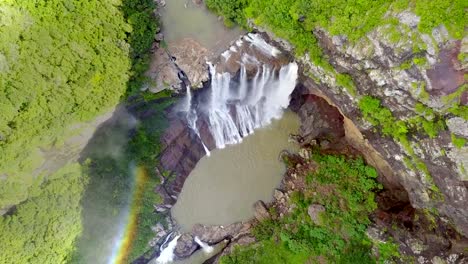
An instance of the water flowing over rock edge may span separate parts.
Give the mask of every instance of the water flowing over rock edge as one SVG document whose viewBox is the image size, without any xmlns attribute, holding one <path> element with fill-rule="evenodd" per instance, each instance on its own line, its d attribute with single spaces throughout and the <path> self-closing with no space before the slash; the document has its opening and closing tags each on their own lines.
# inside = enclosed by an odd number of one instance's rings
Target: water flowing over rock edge
<svg viewBox="0 0 468 264">
<path fill-rule="evenodd" d="M 326 85 L 303 76 L 302 82 L 308 87 L 308 93 L 316 95 L 323 98 L 332 105 L 337 106 L 344 118 L 344 124 L 347 142 L 360 151 L 365 157 L 368 163 L 374 166 L 379 170 L 380 175 L 380 181 L 384 183 L 388 191 L 386 192 L 385 203 L 389 204 L 388 200 L 399 204 L 393 208 L 397 207 L 404 208 L 413 208 L 415 199 L 414 193 L 407 194 L 408 182 L 402 181 L 398 174 L 407 171 L 400 166 L 391 159 L 394 155 L 387 155 L 391 152 L 396 153 L 401 153 L 391 140 L 384 139 L 372 132 L 362 124 L 360 118 L 355 109 L 356 105 L 351 96 L 336 91 L 337 87 Z M 311 65 L 301 64 L 301 73 Z M 363 87 L 369 84 L 372 88 L 372 83 L 364 82 Z M 324 34 L 320 40 L 325 40 L 326 36 Z M 322 46 L 331 42 L 321 42 Z M 417 205 L 417 208 L 423 208 L 426 206 Z M 441 221 L 448 221 L 443 216 Z M 224 58 L 229 59 L 226 53 Z M 457 225 L 463 229 L 463 225 Z M 333 52 L 329 54 L 336 56 Z M 425 209 L 415 209 L 418 211 Z M 362 83 L 361 80 L 356 83 Z M 356 73 L 357 76 L 361 76 Z"/>
</svg>

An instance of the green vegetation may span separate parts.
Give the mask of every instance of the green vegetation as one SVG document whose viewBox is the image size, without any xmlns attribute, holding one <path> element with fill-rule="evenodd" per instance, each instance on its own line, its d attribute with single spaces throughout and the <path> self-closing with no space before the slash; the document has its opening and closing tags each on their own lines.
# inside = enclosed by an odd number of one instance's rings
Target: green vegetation
<svg viewBox="0 0 468 264">
<path fill-rule="evenodd" d="M 321 65 L 322 55 L 312 31 L 319 27 L 325 29 L 333 35 L 345 35 L 352 41 L 358 40 L 377 26 L 395 22 L 390 19 L 384 18 L 384 14 L 390 9 L 399 13 L 408 7 L 421 16 L 420 30 L 425 33 L 442 24 L 446 26 L 455 38 L 461 39 L 463 35 L 465 24 L 468 18 L 464 10 L 468 7 L 466 1 L 460 0 L 451 1 L 445 0 L 369 0 L 355 1 L 339 0 L 333 1 L 319 0 L 208 0 L 205 2 L 209 8 L 224 16 L 226 20 L 247 26 L 247 19 L 253 19 L 256 24 L 267 27 L 275 32 L 278 36 L 288 39 L 295 47 L 299 54 L 308 51 L 316 64 Z"/>
<path fill-rule="evenodd" d="M 440 132 L 446 129 L 446 125 L 444 119 L 438 115 L 434 114 L 434 110 L 418 102 L 415 106 L 415 110 L 419 115 L 408 120 L 409 125 L 414 128 L 425 133 L 431 138 L 437 137 Z"/>
<path fill-rule="evenodd" d="M 356 88 L 354 83 L 350 75 L 346 74 L 337 74 L 336 76 L 336 80 L 338 85 L 345 88 L 352 96 L 356 96 L 357 94 Z"/>
<path fill-rule="evenodd" d="M 466 11 L 468 4 L 465 0 L 454 0 L 450 1 L 444 0 L 415 0 L 410 3 L 415 6 L 415 13 L 422 18 L 419 26 L 419 30 L 424 33 L 431 33 L 433 28 L 437 27 L 442 24 L 447 27 L 448 31 L 454 38 L 461 39 L 464 35 L 466 25 L 466 21 L 468 21 L 468 15 Z"/>
<path fill-rule="evenodd" d="M 456 105 L 448 109 L 448 113 L 449 112 L 466 120 L 468 120 L 468 106 L 466 106 Z"/>
<path fill-rule="evenodd" d="M 72 250 L 75 239 L 80 233 L 82 229 L 81 222 L 81 210 L 80 201 L 87 178 L 82 175 L 80 164 L 74 163 L 64 167 L 49 177 L 44 184 L 33 186 L 28 200 L 16 206 L 11 215 L 0 217 L 0 228 L 2 232 L 0 239 L 1 262 L 6 264 L 21 263 L 65 263 L 69 261 L 69 256 Z"/>
<path fill-rule="evenodd" d="M 379 99 L 368 96 L 363 96 L 360 101 L 358 105 L 365 119 L 375 126 L 380 126 L 382 131 L 383 135 L 392 137 L 401 142 L 406 142 L 407 140 L 408 127 L 404 121 L 396 119 L 388 108 L 382 107 Z"/>
<path fill-rule="evenodd" d="M 127 95 L 137 93 L 139 90 L 148 80 L 143 74 L 149 67 L 150 56 L 149 51 L 151 49 L 158 26 L 158 22 L 152 12 L 157 8 L 154 0 L 123 0 L 122 11 L 127 22 L 131 26 L 132 30 L 128 35 L 126 40 L 130 45 L 130 56 L 132 64 L 130 74 L 130 79 L 127 85 Z"/>
<path fill-rule="evenodd" d="M 77 244 L 77 249 L 73 258 L 73 263 L 89 263 L 98 260 L 105 262 L 113 246 L 109 244 L 113 237 L 127 227 L 119 224 L 126 211 L 131 208 L 131 216 L 136 217 L 135 224 L 126 236 L 130 241 L 125 251 L 128 255 L 122 256 L 123 263 L 130 262 L 145 253 L 148 249 L 148 242 L 153 236 L 152 226 L 159 222 L 164 222 L 164 216 L 155 213 L 153 205 L 161 202 L 160 197 L 154 193 L 154 187 L 158 184 L 160 179 L 155 173 L 154 166 L 158 165 L 156 158 L 161 151 L 160 138 L 167 125 L 163 110 L 173 103 L 173 99 L 167 93 L 157 95 L 159 98 L 147 102 L 141 94 L 128 103 L 141 106 L 136 112 L 153 112 L 151 116 L 145 118 L 144 122 L 138 122 L 137 127 L 131 129 L 133 136 L 128 140 L 129 126 L 125 118 L 120 118 L 119 122 L 103 128 L 97 132 L 84 158 L 89 159 L 88 172 L 90 181 L 83 198 L 83 233 Z M 143 171 L 145 175 L 137 175 L 139 170 Z"/>
<path fill-rule="evenodd" d="M 62 0 L 37 0 L 33 1 L 3 1 L 0 5 L 0 33 L 3 37 L 0 41 L 0 113 L 0 172 L 8 178 L 0 184 L 0 208 L 9 205 L 16 204 L 27 199 L 33 185 L 39 184 L 43 180 L 33 176 L 33 172 L 43 160 L 37 147 L 49 147 L 55 139 L 60 137 L 65 127 L 75 122 L 88 120 L 116 104 L 125 91 L 130 66 L 129 45 L 124 41 L 131 28 L 125 21 L 115 1 L 102 1 L 94 0 L 82 2 L 74 2 Z"/>
<path fill-rule="evenodd" d="M 452 93 L 442 97 L 442 100 L 445 105 L 459 105 L 460 103 L 460 99 L 464 92 L 467 91 L 468 91 L 468 84 L 463 84 L 465 85 L 460 86 L 456 91 Z"/>
<path fill-rule="evenodd" d="M 451 137 L 452 142 L 456 148 L 460 148 L 464 147 L 466 143 L 466 139 L 464 138 L 459 138 L 454 134 L 452 132 Z"/>
<path fill-rule="evenodd" d="M 150 107 L 155 110 L 155 115 L 150 119 L 140 123 L 136 134 L 129 143 L 128 152 L 128 158 L 131 158 L 148 173 L 148 179 L 145 183 L 142 192 L 142 202 L 141 207 L 138 213 L 137 222 L 137 227 L 135 233 L 135 240 L 132 245 L 127 258 L 129 262 L 146 253 L 149 249 L 148 242 L 155 236 L 151 228 L 158 223 L 166 224 L 164 215 L 155 213 L 154 205 L 161 203 L 161 197 L 154 193 L 154 189 L 160 182 L 159 175 L 156 175 L 155 168 L 158 162 L 157 157 L 162 150 L 160 143 L 160 139 L 165 128 L 168 127 L 167 121 L 164 115 L 163 110 L 172 104 L 175 100 L 170 98 L 170 93 L 166 92 L 161 92 L 164 100 Z"/>
<path fill-rule="evenodd" d="M 411 132 L 414 132 L 409 129 L 414 128 L 420 131 L 424 131 L 430 138 L 436 137 L 440 131 L 445 130 L 445 121 L 439 117 L 435 119 L 433 110 L 421 104 L 417 104 L 414 110 L 421 115 L 405 121 L 396 119 L 389 109 L 381 105 L 380 99 L 369 96 L 363 96 L 358 104 L 364 118 L 374 126 L 378 127 L 384 136 L 391 136 L 397 143 L 398 141 L 410 157 L 410 159 L 405 157 L 405 165 L 414 171 L 423 174 L 429 185 L 430 194 L 432 198 L 439 200 L 443 199 L 443 195 L 435 184 L 431 175 L 426 165 L 416 154 L 408 138 Z"/>
<path fill-rule="evenodd" d="M 376 209 L 375 194 L 381 187 L 375 180 L 377 176 L 375 169 L 364 164 L 363 159 L 348 159 L 342 156 L 324 155 L 314 153 L 313 158 L 318 164 L 318 168 L 306 175 L 307 186 L 302 193 L 296 192 L 292 197 L 292 202 L 296 207 L 293 212 L 275 220 L 267 220 L 259 223 L 253 230 L 258 243 L 245 247 L 237 247 L 231 255 L 225 256 L 220 260 L 224 264 L 245 263 L 282 263 L 313 263 L 317 262 L 338 263 L 382 263 L 399 255 L 397 246 L 391 242 L 383 243 L 371 241 L 366 234 L 367 227 L 370 223 L 368 215 Z M 326 210 L 320 214 L 320 220 L 318 224 L 314 223 L 308 215 L 308 207 L 312 204 L 322 204 Z M 379 257 L 375 256 L 370 252 L 373 246 L 379 249 Z M 273 211 L 273 218 L 278 217 L 278 213 Z"/>
<path fill-rule="evenodd" d="M 83 231 L 83 240 L 90 237 L 97 240 L 88 240 L 89 246 L 96 246 L 94 254 L 104 239 L 109 245 L 111 240 L 106 232 L 91 234 L 91 231 L 111 230 L 105 220 L 118 217 L 124 206 L 130 206 L 127 196 L 131 189 L 134 180 L 130 171 L 130 156 L 120 155 L 120 149 L 112 148 L 113 158 L 96 153 L 81 169 L 80 164 L 70 164 L 55 172 L 36 169 L 44 162 L 39 148 L 45 149 L 59 147 L 71 125 L 91 119 L 125 99 L 125 95 L 136 94 L 145 79 L 142 74 L 148 66 L 148 52 L 152 44 L 157 25 L 153 12 L 155 5 L 152 0 L 121 0 L 90 1 L 44 0 L 20 1 L 7 0 L 0 3 L 0 109 L 0 177 L 5 178 L 0 185 L 0 209 L 16 204 L 6 216 L 0 217 L 0 224 L 6 235 L 1 237 L 2 263 L 60 263 L 84 260 L 89 263 L 85 256 L 73 252 L 76 238 Z M 157 181 L 154 176 L 147 179 L 135 212 L 138 221 L 135 230 L 138 234 L 149 233 L 148 220 L 157 221 L 149 207 L 159 198 L 151 191 Z M 127 133 L 117 139 L 121 141 L 108 147 L 126 146 Z M 154 142 L 159 142 L 158 133 L 147 137 Z M 89 186 L 84 195 L 83 205 L 79 203 L 89 178 Z M 169 104 L 164 103 L 155 110 L 160 111 Z M 139 153 L 132 152 L 140 165 Z M 159 120 L 160 130 L 165 125 Z M 130 145 L 138 144 L 136 138 Z"/>
</svg>

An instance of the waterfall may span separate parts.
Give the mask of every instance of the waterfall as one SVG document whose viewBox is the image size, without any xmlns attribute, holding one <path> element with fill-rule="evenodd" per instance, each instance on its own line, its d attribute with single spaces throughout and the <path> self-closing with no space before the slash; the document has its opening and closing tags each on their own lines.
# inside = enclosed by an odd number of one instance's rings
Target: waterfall
<svg viewBox="0 0 468 264">
<path fill-rule="evenodd" d="M 211 82 L 209 101 L 203 109 L 195 109 L 195 113 L 205 115 L 209 125 L 209 129 L 214 139 L 217 148 L 224 148 L 226 145 L 240 143 L 243 137 L 253 133 L 255 129 L 268 125 L 274 119 L 279 119 L 282 115 L 284 109 L 288 107 L 290 98 L 289 97 L 296 85 L 298 67 L 296 63 L 291 63 L 284 66 L 277 72 L 268 65 L 263 65 L 258 68 L 257 72 L 251 81 L 248 80 L 245 66 L 241 65 L 239 81 L 235 83 L 229 73 L 217 73 L 215 66 L 210 64 Z"/>
<path fill-rule="evenodd" d="M 259 34 L 250 33 L 244 38 L 250 43 L 255 46 L 261 51 L 267 55 L 275 57 L 279 55 L 281 53 L 278 49 L 271 45 L 266 42 Z"/>
<path fill-rule="evenodd" d="M 187 118 L 189 127 L 193 130 L 200 140 L 205 152 L 207 156 L 210 156 L 211 154 L 209 150 L 201 138 L 200 133 L 196 124 L 198 120 L 198 116 L 196 112 L 192 109 L 190 109 L 187 113 Z"/>
<path fill-rule="evenodd" d="M 213 252 L 214 248 L 210 246 L 206 243 L 202 241 L 197 237 L 194 238 L 194 239 L 196 243 L 200 246 L 205 253 L 209 254 Z"/>
<path fill-rule="evenodd" d="M 156 263 L 161 264 L 171 263 L 173 261 L 174 257 L 174 250 L 177 244 L 177 240 L 179 239 L 180 235 L 178 235 L 172 240 L 164 250 L 162 250 L 159 256 L 156 260 Z"/>
<path fill-rule="evenodd" d="M 208 63 L 211 79 L 210 87 L 196 98 L 192 98 L 191 92 L 187 89 L 187 118 L 189 126 L 199 137 L 208 156 L 209 150 L 201 138 L 197 122 L 200 118 L 207 125 L 217 148 L 223 148 L 227 145 L 240 143 L 243 138 L 253 133 L 255 129 L 263 127 L 271 123 L 272 119 L 278 119 L 282 116 L 283 110 L 289 106 L 290 96 L 296 85 L 298 67 L 295 62 L 284 65 L 280 68 L 261 63 L 253 56 L 245 53 L 238 62 L 240 65 L 239 76 L 233 76 L 228 72 L 218 72 L 215 64 Z M 232 52 L 241 52 L 243 45 L 250 45 L 270 57 L 275 57 L 282 53 L 278 49 L 268 43 L 257 34 L 248 34 L 243 40 L 236 41 L 236 46 L 223 53 L 224 61 L 229 60 Z M 249 79 L 247 72 L 251 72 L 255 70 L 254 76 Z M 196 100 L 193 104 L 190 100 Z"/>
<path fill-rule="evenodd" d="M 200 140 L 207 156 L 211 156 L 209 155 L 211 154 L 209 150 L 206 146 L 201 138 L 199 131 L 196 124 L 198 119 L 197 113 L 196 112 L 192 110 L 191 103 L 192 100 L 191 87 L 187 85 L 186 91 L 185 106 L 186 117 L 187 117 L 189 127 L 193 130 Z"/>
</svg>

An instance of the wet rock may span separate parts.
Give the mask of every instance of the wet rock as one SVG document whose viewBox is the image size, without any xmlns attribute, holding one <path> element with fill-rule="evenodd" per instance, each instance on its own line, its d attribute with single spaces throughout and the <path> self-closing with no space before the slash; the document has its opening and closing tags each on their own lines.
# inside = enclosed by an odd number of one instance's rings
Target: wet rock
<svg viewBox="0 0 468 264">
<path fill-rule="evenodd" d="M 193 237 L 189 234 L 184 234 L 177 240 L 177 244 L 174 253 L 177 257 L 177 258 L 182 259 L 186 258 L 192 255 L 198 248 L 199 247 L 197 243 L 195 242 Z"/>
<path fill-rule="evenodd" d="M 163 171 L 169 171 L 172 173 L 170 179 L 166 182 L 164 186 L 158 186 L 158 191 L 164 199 L 165 204 L 174 204 L 183 187 L 184 183 L 186 179 L 197 163 L 206 153 L 198 138 L 186 123 L 185 116 L 181 116 L 174 112 L 170 112 L 169 117 L 169 126 L 161 138 L 163 151 L 160 155 L 159 160 Z M 207 124 L 197 123 L 203 140 L 209 149 L 214 149 L 214 142 L 208 130 Z"/>
<path fill-rule="evenodd" d="M 155 235 L 151 241 L 149 243 L 150 246 L 152 247 L 156 245 L 160 240 L 168 235 L 168 231 L 166 230 L 162 224 L 159 223 L 152 227 L 151 226 L 151 230 L 155 233 Z"/>
<path fill-rule="evenodd" d="M 155 205 L 154 207 L 157 212 L 165 212 L 169 210 L 171 207 L 172 209 L 172 205 L 170 204 L 165 204 L 161 205 Z"/>
<path fill-rule="evenodd" d="M 465 71 L 457 68 L 458 59 L 457 56 L 460 51 L 461 42 L 457 42 L 452 49 L 444 49 L 440 51 L 438 59 L 436 64 L 432 68 L 427 71 L 427 75 L 430 80 L 431 85 L 428 89 L 429 93 L 436 96 L 442 96 L 450 94 L 456 91 L 465 81 L 464 77 Z M 468 94 L 466 91 L 461 97 L 461 104 L 468 104 Z"/>
<path fill-rule="evenodd" d="M 325 207 L 319 204 L 313 204 L 308 207 L 308 214 L 313 222 L 317 225 L 320 225 L 320 213 L 324 212 L 325 211 Z"/>
<path fill-rule="evenodd" d="M 182 40 L 175 43 L 170 43 L 169 48 L 170 54 L 176 58 L 176 62 L 178 66 L 187 76 L 191 84 L 192 88 L 198 88 L 202 86 L 202 82 L 207 81 L 209 77 L 209 73 L 207 63 L 207 58 L 211 56 L 211 52 L 194 39 L 186 38 Z"/>
<path fill-rule="evenodd" d="M 203 241 L 209 244 L 215 244 L 220 242 L 227 238 L 235 237 L 243 233 L 248 232 L 251 226 L 249 223 L 236 223 L 226 226 L 207 226 L 199 224 L 195 225 L 192 229 L 191 233 L 202 241 Z"/>
<path fill-rule="evenodd" d="M 159 212 L 165 212 L 169 209 L 168 208 L 164 206 L 163 206 L 158 205 L 154 206 L 156 211 Z"/>
<path fill-rule="evenodd" d="M 255 213 L 255 217 L 258 221 L 262 221 L 270 218 L 270 215 L 266 206 L 264 202 L 260 200 L 256 202 L 255 201 L 254 207 Z"/>
<path fill-rule="evenodd" d="M 309 160 L 310 158 L 310 154 L 308 149 L 302 148 L 298 151 L 300 152 L 298 153 L 300 157 L 306 160 Z"/>
<path fill-rule="evenodd" d="M 221 59 L 222 63 L 218 65 L 219 72 L 228 72 L 234 75 L 238 73 L 242 64 L 246 67 L 247 76 L 253 78 L 258 71 L 262 71 L 262 64 L 268 65 L 275 68 L 279 68 L 284 65 L 290 62 L 290 59 L 287 54 L 282 52 L 277 48 L 278 44 L 270 39 L 266 34 L 247 34 L 237 41 L 235 43 L 229 50 L 224 53 Z M 253 44 L 252 39 L 261 39 L 265 40 L 265 44 L 270 46 L 271 49 L 277 51 L 273 57 L 270 53 L 267 54 L 264 49 L 259 48 Z"/>
<path fill-rule="evenodd" d="M 155 0 L 155 3 L 160 7 L 164 7 L 166 5 L 166 1 L 164 0 Z"/>
<path fill-rule="evenodd" d="M 165 89 L 180 90 L 181 88 L 181 82 L 178 76 L 178 70 L 167 53 L 164 48 L 158 48 L 154 53 L 148 71 L 144 74 L 152 80 L 148 85 L 147 89 L 154 93 L 156 93 Z"/>
<path fill-rule="evenodd" d="M 164 40 L 164 34 L 162 33 L 157 33 L 155 37 L 155 40 L 158 42 L 160 42 Z"/>
<path fill-rule="evenodd" d="M 277 189 L 276 190 L 275 188 L 274 193 L 273 195 L 275 199 L 279 201 L 280 200 L 284 197 L 284 193 L 281 191 Z"/>
</svg>

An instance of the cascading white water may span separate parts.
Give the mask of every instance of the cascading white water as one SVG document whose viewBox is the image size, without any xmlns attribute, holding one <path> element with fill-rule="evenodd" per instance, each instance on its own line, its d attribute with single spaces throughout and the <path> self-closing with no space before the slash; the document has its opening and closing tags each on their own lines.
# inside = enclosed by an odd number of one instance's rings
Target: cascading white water
<svg viewBox="0 0 468 264">
<path fill-rule="evenodd" d="M 185 112 L 187 113 L 187 118 L 189 127 L 194 131 L 200 140 L 207 156 L 210 156 L 211 154 L 201 138 L 199 131 L 196 125 L 196 123 L 198 118 L 197 113 L 193 110 L 191 106 L 192 96 L 191 91 L 191 87 L 187 85 L 186 92 Z"/>
<path fill-rule="evenodd" d="M 213 252 L 214 248 L 210 246 L 206 243 L 202 241 L 197 237 L 195 235 L 194 241 L 195 239 L 195 241 L 202 249 L 205 253 L 209 254 Z"/>
<path fill-rule="evenodd" d="M 261 51 L 267 55 L 273 56 L 274 57 L 278 56 L 281 52 L 275 47 L 266 42 L 259 34 L 249 33 L 245 38 L 245 40 L 249 42 L 253 45 L 255 46 Z"/>
<path fill-rule="evenodd" d="M 243 137 L 253 133 L 255 129 L 271 124 L 272 119 L 279 119 L 282 115 L 284 109 L 288 107 L 291 94 L 295 87 L 298 75 L 298 65 L 294 62 L 282 66 L 279 70 L 265 64 L 261 64 L 256 58 L 248 54 L 244 54 L 240 59 L 240 71 L 238 80 L 234 80 L 229 72 L 220 73 L 216 71 L 216 66 L 209 63 L 211 78 L 211 84 L 209 88 L 208 101 L 193 105 L 191 104 L 192 98 L 191 92 L 187 89 L 187 117 L 189 125 L 201 140 L 207 154 L 209 155 L 208 149 L 200 136 L 197 122 L 200 116 L 208 124 L 210 132 L 217 148 L 223 148 L 227 145 L 240 143 Z M 278 49 L 268 43 L 257 34 L 249 34 L 242 40 L 238 40 L 235 45 L 223 54 L 224 60 L 229 60 L 232 52 L 238 52 L 245 42 L 271 57 L 276 57 L 281 53 Z M 256 67 L 256 73 L 252 79 L 248 80 L 247 67 L 251 69 Z"/>
<path fill-rule="evenodd" d="M 278 119 L 282 116 L 283 111 L 289 104 L 289 97 L 296 85 L 298 67 L 296 63 L 291 63 L 284 66 L 276 73 L 268 64 L 259 67 L 255 76 L 252 81 L 248 81 L 245 67 L 241 65 L 239 81 L 238 83 L 232 81 L 230 73 L 216 73 L 216 67 L 210 64 L 211 80 L 211 91 L 209 103 L 203 110 L 207 118 L 210 131 L 214 139 L 217 148 L 223 148 L 229 144 L 235 144 L 241 142 L 243 137 L 253 133 L 254 129 L 262 127 L 269 124 L 272 119 Z"/>
<path fill-rule="evenodd" d="M 166 248 L 162 250 L 159 256 L 156 260 L 156 263 L 159 264 L 163 264 L 170 263 L 173 261 L 174 257 L 174 250 L 177 244 L 177 240 L 180 238 L 180 234 L 173 239 L 173 240 L 169 242 L 168 246 Z"/>
</svg>

